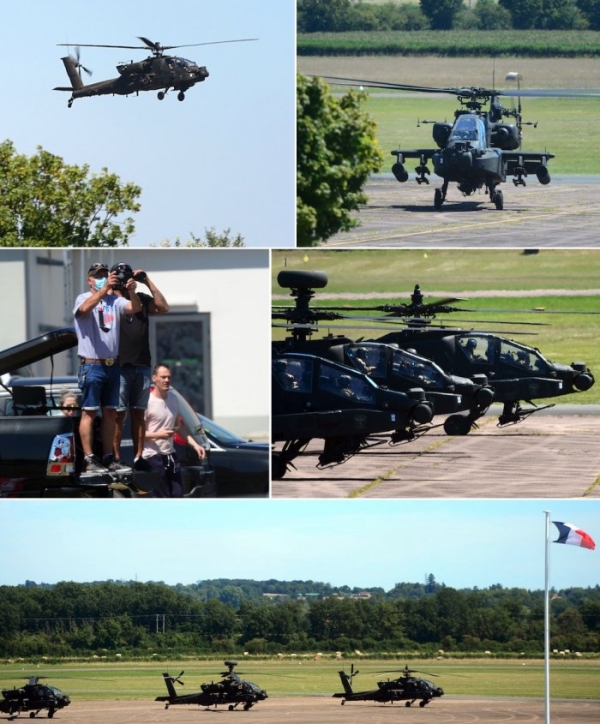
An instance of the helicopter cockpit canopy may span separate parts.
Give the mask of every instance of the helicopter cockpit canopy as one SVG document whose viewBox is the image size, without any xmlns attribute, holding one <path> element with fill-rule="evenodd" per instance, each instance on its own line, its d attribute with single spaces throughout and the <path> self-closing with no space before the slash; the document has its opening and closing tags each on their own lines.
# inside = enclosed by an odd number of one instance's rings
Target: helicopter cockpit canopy
<svg viewBox="0 0 600 724">
<path fill-rule="evenodd" d="M 505 363 L 514 367 L 520 370 L 525 370 L 540 376 L 550 376 L 552 373 L 548 363 L 538 350 L 530 347 L 526 347 L 515 342 L 502 339 L 500 342 L 500 360 Z"/>
<path fill-rule="evenodd" d="M 392 369 L 393 375 L 409 381 L 416 385 L 425 389 L 445 389 L 445 375 L 439 366 L 432 362 L 424 358 L 418 357 L 401 349 L 396 349 L 392 355 Z"/>
<path fill-rule="evenodd" d="M 466 113 L 458 117 L 449 137 L 449 143 L 455 141 L 470 142 L 474 145 L 482 145 L 486 139 L 485 127 L 481 118 L 475 114 Z"/>
</svg>

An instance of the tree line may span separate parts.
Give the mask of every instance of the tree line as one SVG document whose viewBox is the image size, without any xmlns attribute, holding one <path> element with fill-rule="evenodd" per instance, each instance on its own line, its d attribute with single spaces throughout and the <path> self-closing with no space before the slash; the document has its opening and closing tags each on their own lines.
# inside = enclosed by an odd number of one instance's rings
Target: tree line
<svg viewBox="0 0 600 724">
<path fill-rule="evenodd" d="M 600 30 L 600 0 L 476 0 L 466 3 L 462 0 L 422 0 L 418 3 L 400 3 L 391 1 L 379 4 L 354 0 L 298 0 L 297 19 L 298 32 L 396 31 L 469 29 L 474 30 L 534 30 Z"/>
<path fill-rule="evenodd" d="M 223 579 L 173 586 L 162 583 L 116 582 L 34 584 L 0 587 L 0 654 L 4 659 L 45 657 L 52 658 L 101 655 L 137 656 L 235 654 L 241 650 L 252 654 L 352 652 L 357 649 L 375 656 L 400 651 L 432 655 L 440 649 L 460 656 L 488 652 L 499 655 L 521 654 L 538 655 L 543 651 L 544 592 L 494 586 L 484 589 L 456 589 L 438 583 L 431 574 L 425 584 L 398 583 L 392 590 L 339 587 L 311 581 L 247 581 Z M 551 648 L 584 653 L 600 651 L 600 586 L 553 592 L 551 608 Z"/>
</svg>

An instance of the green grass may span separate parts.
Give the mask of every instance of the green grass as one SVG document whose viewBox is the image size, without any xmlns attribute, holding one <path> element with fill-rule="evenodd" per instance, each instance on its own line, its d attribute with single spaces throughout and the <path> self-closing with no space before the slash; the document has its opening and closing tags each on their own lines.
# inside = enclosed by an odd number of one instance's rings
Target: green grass
<svg viewBox="0 0 600 724">
<path fill-rule="evenodd" d="M 193 693 L 203 683 L 218 680 L 222 661 L 173 661 L 167 666 L 154 663 L 111 663 L 69 664 L 39 667 L 32 671 L 22 665 L 0 665 L 0 677 L 3 689 L 21 685 L 24 677 L 34 674 L 47 677 L 47 682 L 61 688 L 75 700 L 152 699 L 167 692 L 160 673 L 165 670 L 177 674 L 184 669 L 185 693 Z M 544 688 L 544 669 L 542 660 L 500 660 L 410 661 L 410 666 L 440 676 L 434 679 L 448 695 L 542 697 Z M 342 690 L 337 671 L 350 668 L 350 661 L 335 661 L 330 658 L 319 661 L 288 657 L 280 661 L 243 660 L 239 667 L 245 677 L 266 689 L 271 697 L 316 695 L 327 696 Z M 552 696 L 556 698 L 579 699 L 598 698 L 598 678 L 600 674 L 600 661 L 555 660 L 551 662 Z M 404 660 L 390 661 L 360 660 L 360 675 L 355 682 L 355 687 L 367 689 L 376 685 L 376 681 L 395 677 L 393 673 L 381 673 L 400 669 L 406 664 Z"/>
<path fill-rule="evenodd" d="M 468 328 L 483 329 L 538 348 L 551 361 L 569 364 L 574 361 L 584 361 L 598 376 L 600 368 L 600 298 L 594 295 L 568 296 L 559 293 L 532 297 L 518 294 L 520 290 L 591 290 L 600 288 L 600 250 L 550 250 L 527 256 L 518 250 L 425 250 L 350 250 L 304 250 L 274 251 L 272 266 L 272 293 L 278 296 L 277 304 L 287 304 L 286 291 L 277 284 L 277 273 L 284 268 L 320 269 L 328 272 L 329 285 L 315 295 L 313 306 L 341 305 L 372 306 L 385 303 L 407 302 L 415 284 L 419 284 L 428 302 L 436 299 L 434 292 L 462 293 L 465 297 L 477 291 L 500 290 L 496 297 L 473 297 L 456 305 L 475 311 L 443 318 L 444 323 L 463 325 Z M 596 404 L 600 402 L 600 383 L 584 393 L 565 396 L 560 401 L 566 403 Z M 375 294 L 374 298 L 355 301 L 351 299 L 333 300 L 321 299 L 320 293 Z M 378 336 L 378 332 L 344 328 L 337 331 L 351 337 Z M 321 324 L 321 332 L 336 331 L 336 323 Z M 514 322 L 540 322 L 548 326 L 531 327 L 518 325 Z M 285 338 L 285 329 L 273 329 L 275 339 Z M 514 292 L 515 296 L 503 296 L 501 289 Z M 545 307 L 546 313 L 528 311 Z M 392 299 L 382 297 L 388 293 L 395 293 Z M 506 321 L 501 325 L 490 324 L 498 320 Z"/>
</svg>

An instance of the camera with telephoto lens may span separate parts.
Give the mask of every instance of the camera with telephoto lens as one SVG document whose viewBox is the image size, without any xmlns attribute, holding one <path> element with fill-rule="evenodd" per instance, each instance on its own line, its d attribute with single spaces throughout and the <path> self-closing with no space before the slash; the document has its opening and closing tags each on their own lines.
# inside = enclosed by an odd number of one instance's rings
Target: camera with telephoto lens
<svg viewBox="0 0 600 724">
<path fill-rule="evenodd" d="M 117 288 L 121 288 L 125 287 L 129 279 L 133 278 L 135 281 L 144 283 L 147 279 L 146 273 L 143 271 L 139 271 L 138 273 L 134 274 L 131 266 L 125 263 L 118 263 L 112 267 L 111 272 L 116 273 L 119 283 Z"/>
</svg>

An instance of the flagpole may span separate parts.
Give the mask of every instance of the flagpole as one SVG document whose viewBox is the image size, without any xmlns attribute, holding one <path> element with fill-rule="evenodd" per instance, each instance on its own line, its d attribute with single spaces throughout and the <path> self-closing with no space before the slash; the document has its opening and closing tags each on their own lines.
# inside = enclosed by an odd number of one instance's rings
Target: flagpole
<svg viewBox="0 0 600 724">
<path fill-rule="evenodd" d="M 549 543 L 550 511 L 544 511 L 545 515 L 545 587 L 544 610 L 544 660 L 545 682 L 545 724 L 550 724 L 550 694 L 549 649 L 550 649 L 549 622 Z"/>
</svg>

